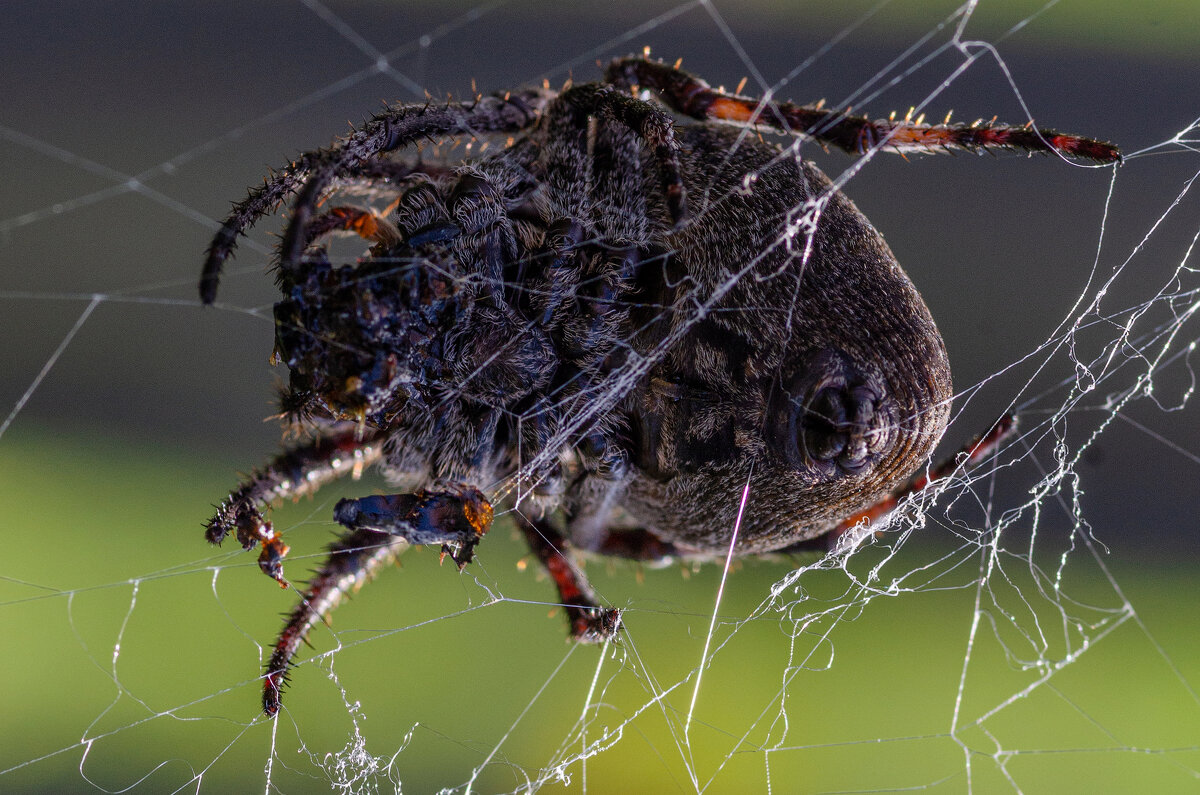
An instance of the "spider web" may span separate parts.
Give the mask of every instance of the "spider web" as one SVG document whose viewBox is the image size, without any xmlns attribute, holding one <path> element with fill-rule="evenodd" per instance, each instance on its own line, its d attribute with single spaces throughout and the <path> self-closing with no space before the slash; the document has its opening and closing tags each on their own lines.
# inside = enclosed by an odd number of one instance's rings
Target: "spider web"
<svg viewBox="0 0 1200 795">
<path fill-rule="evenodd" d="M 512 2 L 411 5 L 283 0 L 264 4 L 14 6 L 0 38 L 11 90 L 0 116 L 0 335 L 0 493 L 7 517 L 0 606 L 7 644 L 0 787 L 6 791 L 641 791 L 1021 791 L 1194 789 L 1200 773 L 1195 512 L 1200 442 L 1192 399 L 1200 283 L 1192 253 L 1200 226 L 1193 75 L 1185 60 L 1198 19 L 1183 3 L 1109 14 L 1095 4 L 883 2 L 782 10 L 712 1 L 621 4 L 602 13 Z M 1121 168 L 1082 168 L 1051 158 L 848 158 L 804 146 L 885 234 L 939 321 L 954 367 L 957 399 L 941 457 L 1008 410 L 1020 415 L 1020 433 L 992 460 L 909 504 L 877 534 L 831 556 L 654 569 L 594 560 L 588 574 L 605 601 L 625 610 L 621 639 L 600 648 L 568 645 L 552 589 L 502 521 L 461 576 L 415 548 L 312 635 L 276 721 L 258 714 L 259 672 L 294 593 L 273 588 L 241 550 L 206 548 L 200 528 L 211 504 L 280 443 L 269 415 L 273 287 L 264 275 L 275 223 L 266 220 L 240 248 L 215 311 L 200 308 L 194 290 L 204 247 L 232 198 L 286 156 L 327 143 L 343 119 L 360 120 L 376 102 L 491 89 L 599 75 L 594 62 L 646 46 L 711 81 L 806 102 L 822 97 L 884 116 L 890 109 L 1042 123 L 1119 142 L 1127 156 Z M 294 578 L 322 559 L 336 499 L 386 488 L 368 477 L 275 510 Z"/>
</svg>

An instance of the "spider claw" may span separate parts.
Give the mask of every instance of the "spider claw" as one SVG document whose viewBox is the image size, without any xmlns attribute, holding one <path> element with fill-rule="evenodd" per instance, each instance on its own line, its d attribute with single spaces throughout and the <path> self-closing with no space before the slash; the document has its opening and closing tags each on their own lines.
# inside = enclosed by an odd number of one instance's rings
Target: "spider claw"
<svg viewBox="0 0 1200 795">
<path fill-rule="evenodd" d="M 281 706 L 281 698 L 282 688 L 286 683 L 286 675 L 282 672 L 273 671 L 264 676 L 264 686 L 262 699 L 263 713 L 269 717 L 274 717 L 278 712 Z"/>
<path fill-rule="evenodd" d="M 279 536 L 268 530 L 270 536 L 262 540 L 262 550 L 258 559 L 258 564 L 263 573 L 277 581 L 283 589 L 289 588 L 289 584 L 283 574 L 282 559 L 290 552 L 290 547 L 283 543 Z"/>
<path fill-rule="evenodd" d="M 565 605 L 572 639 L 579 643 L 588 644 L 598 644 L 608 641 L 617 635 L 622 625 L 620 609 L 614 608 L 602 608 L 590 606 Z"/>
<path fill-rule="evenodd" d="M 457 551 L 454 551 L 454 547 L 447 546 L 443 546 L 443 550 L 446 550 L 461 572 L 474 558 L 474 549 L 477 545 L 478 539 L 457 545 Z"/>
</svg>

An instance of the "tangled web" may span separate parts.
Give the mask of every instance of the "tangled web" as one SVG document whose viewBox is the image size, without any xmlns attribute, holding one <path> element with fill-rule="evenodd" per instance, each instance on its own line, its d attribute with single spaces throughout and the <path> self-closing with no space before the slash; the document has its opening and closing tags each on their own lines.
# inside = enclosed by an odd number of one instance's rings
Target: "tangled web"
<svg viewBox="0 0 1200 795">
<path fill-rule="evenodd" d="M 55 19 L 35 7 L 17 9 L 0 43 L 18 87 L 0 116 L 0 155 L 7 189 L 0 199 L 0 322 L 6 378 L 0 386 L 0 482 L 9 546 L 0 567 L 0 613 L 8 630 L 0 790 L 532 792 L 536 790 L 833 791 L 908 788 L 958 791 L 1185 790 L 1200 778 L 1194 534 L 1189 533 L 1200 453 L 1192 400 L 1200 284 L 1193 258 L 1200 204 L 1192 188 L 1200 169 L 1190 72 L 1165 55 L 1144 81 L 1127 77 L 1150 60 L 1045 48 L 1079 9 L 1063 4 L 883 2 L 790 16 L 708 0 L 633 4 L 595 19 L 501 2 L 414 8 L 285 0 L 246 7 L 213 2 L 194 9 L 79 9 Z M 601 648 L 565 644 L 552 589 L 502 522 L 462 574 L 437 565 L 436 551 L 414 549 L 311 635 L 278 718 L 258 713 L 259 674 L 293 592 L 272 588 L 247 554 L 205 548 L 200 527 L 212 502 L 278 445 L 264 364 L 273 336 L 266 232 L 247 238 L 215 310 L 202 310 L 193 290 L 204 247 L 229 201 L 270 165 L 329 141 L 340 118 L 360 119 L 375 102 L 491 89 L 598 75 L 594 62 L 646 46 L 710 79 L 803 102 L 819 99 L 885 116 L 889 110 L 1037 122 L 1121 143 L 1126 161 L 1118 168 L 1081 168 L 1053 158 L 850 158 L 804 146 L 883 232 L 925 297 L 946 339 L 957 381 L 953 418 L 940 457 L 1008 411 L 1020 416 L 1019 432 L 994 457 L 922 494 L 833 554 L 658 569 L 592 560 L 588 573 L 604 601 L 623 608 L 624 633 Z M 385 488 L 369 478 L 275 510 L 296 574 L 323 558 L 337 498 Z M 35 46 L 37 30 L 63 30 L 54 48 Z"/>
</svg>

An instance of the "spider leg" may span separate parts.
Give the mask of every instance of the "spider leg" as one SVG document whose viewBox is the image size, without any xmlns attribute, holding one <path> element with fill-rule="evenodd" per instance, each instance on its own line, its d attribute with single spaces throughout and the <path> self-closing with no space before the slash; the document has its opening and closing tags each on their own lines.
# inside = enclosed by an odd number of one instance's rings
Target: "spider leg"
<svg viewBox="0 0 1200 795">
<path fill-rule="evenodd" d="M 354 531 L 369 530 L 399 537 L 409 544 L 429 545 L 441 544 L 443 557 L 450 556 L 460 570 L 473 559 L 473 551 L 492 522 L 492 507 L 483 494 L 473 487 L 457 486 L 453 490 L 443 491 L 420 490 L 412 494 L 378 495 L 355 499 L 343 499 L 334 508 L 334 519 Z"/>
<path fill-rule="evenodd" d="M 531 520 L 517 513 L 517 522 L 533 552 L 554 581 L 564 608 L 571 638 L 581 643 L 601 643 L 615 636 L 621 625 L 620 610 L 613 608 L 603 608 L 599 606 L 596 594 L 582 571 L 571 559 L 572 545 L 546 520 Z"/>
<path fill-rule="evenodd" d="M 330 546 L 330 555 L 312 578 L 277 638 L 264 678 L 262 707 L 267 715 L 275 715 L 281 706 L 281 693 L 293 658 L 312 627 L 325 620 L 345 596 L 361 587 L 410 544 L 443 544 L 443 554 L 451 554 L 461 569 L 471 559 L 474 547 L 488 530 L 492 519 L 492 506 L 477 489 L 458 486 L 448 491 L 419 491 L 415 493 L 341 500 L 335 508 L 334 518 L 350 530 Z"/>
<path fill-rule="evenodd" d="M 330 546 L 327 560 L 308 583 L 298 604 L 294 607 L 277 639 L 267 666 L 262 701 L 266 715 L 275 715 L 280 708 L 282 690 L 292 659 L 314 625 L 324 620 L 346 595 L 360 587 L 385 565 L 393 561 L 404 546 L 402 539 L 366 529 L 346 533 Z"/>
<path fill-rule="evenodd" d="M 406 146 L 425 137 L 447 134 L 472 134 L 476 132 L 516 132 L 530 125 L 537 119 L 546 97 L 538 92 L 528 91 L 503 97 L 485 97 L 471 104 L 451 103 L 438 107 L 430 105 L 401 105 L 389 108 L 331 147 L 307 154 L 281 171 L 270 176 L 261 187 L 252 190 L 246 199 L 236 205 L 210 244 L 199 284 L 200 298 L 205 305 L 214 302 L 223 262 L 233 253 L 238 237 L 261 217 L 274 211 L 291 194 L 299 191 L 293 217 L 287 228 L 281 248 L 281 267 L 286 270 L 294 267 L 309 219 L 324 190 L 336 178 L 357 176 L 377 155 Z"/>
<path fill-rule="evenodd" d="M 1016 127 L 988 122 L 925 125 L 919 120 L 873 119 L 815 105 L 802 105 L 728 94 L 712 89 L 706 82 L 679 69 L 638 57 L 613 60 L 606 73 L 606 82 L 627 89 L 638 87 L 654 90 L 673 110 L 691 117 L 763 126 L 815 140 L 860 155 L 875 147 L 897 152 L 932 152 L 960 149 L 971 151 L 998 149 L 1015 149 L 1032 152 L 1052 152 L 1102 163 L 1121 161 L 1119 149 L 1110 143 L 1029 125 Z"/>
<path fill-rule="evenodd" d="M 955 474 L 972 469 L 995 452 L 1001 443 L 1016 430 L 1016 416 L 1009 414 L 1003 416 L 985 433 L 975 438 L 956 453 L 936 466 L 920 472 L 890 494 L 876 503 L 843 520 L 832 530 L 820 536 L 794 544 L 780 551 L 786 553 L 810 551 L 827 552 L 834 549 L 839 539 L 858 525 L 865 523 L 869 526 L 896 509 L 903 499 Z"/>
<path fill-rule="evenodd" d="M 454 169 L 443 165 L 427 162 L 406 162 L 394 160 L 389 157 L 373 157 L 336 179 L 331 185 L 332 190 L 363 188 L 378 192 L 380 183 L 389 184 L 393 189 L 397 189 L 414 178 L 419 179 L 425 177 L 446 178 L 454 174 Z"/>
<path fill-rule="evenodd" d="M 416 182 L 447 179 L 453 175 L 453 168 L 425 162 L 413 163 L 393 160 L 387 153 L 368 160 L 355 169 L 332 180 L 327 188 L 326 195 L 338 194 L 348 196 L 362 197 L 369 201 L 376 201 L 386 197 L 394 202 L 394 198 Z"/>
<path fill-rule="evenodd" d="M 287 197 L 297 190 L 309 173 L 314 157 L 310 153 L 282 170 L 271 174 L 261 186 L 250 190 L 247 198 L 235 205 L 210 244 L 199 285 L 202 302 L 209 305 L 214 301 L 223 263 L 233 254 L 239 236 L 260 218 L 275 211 Z M 410 165 L 387 160 L 373 160 L 363 164 L 361 168 L 343 176 L 347 183 L 378 181 L 390 181 L 398 183 L 408 176 L 427 173 L 434 167 L 423 164 Z"/>
<path fill-rule="evenodd" d="M 643 528 L 605 531 L 598 540 L 594 552 L 607 557 L 615 557 L 642 562 L 654 567 L 667 565 L 676 558 L 685 555 L 672 544 Z"/>
<path fill-rule="evenodd" d="M 280 249 L 280 269 L 285 272 L 295 268 L 305 240 L 305 229 L 326 187 L 337 177 L 353 170 L 377 155 L 407 146 L 421 139 L 439 135 L 473 135 L 478 132 L 516 132 L 531 126 L 540 116 L 540 111 L 546 100 L 546 95 L 532 90 L 502 97 L 484 97 L 471 104 L 449 103 L 440 107 L 405 105 L 392 108 L 376 116 L 335 146 L 315 153 L 307 181 L 300 189 L 293 207 L 292 217 L 284 233 Z"/>
<path fill-rule="evenodd" d="M 205 535 L 209 543 L 220 544 L 231 532 L 247 551 L 259 543 L 262 547 L 259 559 L 259 568 L 286 588 L 287 583 L 283 575 L 282 560 L 289 550 L 262 512 L 267 506 L 285 498 L 295 499 L 313 493 L 323 485 L 350 474 L 357 478 L 363 468 L 378 461 L 382 452 L 381 446 L 373 436 L 359 438 L 353 429 L 337 434 L 318 438 L 310 444 L 287 451 L 273 460 L 264 468 L 256 470 L 218 506 L 213 518 L 207 523 Z"/>
<path fill-rule="evenodd" d="M 687 219 L 686 199 L 678 157 L 679 146 L 675 138 L 673 121 L 670 115 L 649 103 L 615 90 L 610 86 L 590 84 L 571 88 L 564 92 L 556 105 L 621 124 L 642 138 L 652 150 L 661 170 L 662 189 L 672 221 L 677 228 Z"/>
</svg>

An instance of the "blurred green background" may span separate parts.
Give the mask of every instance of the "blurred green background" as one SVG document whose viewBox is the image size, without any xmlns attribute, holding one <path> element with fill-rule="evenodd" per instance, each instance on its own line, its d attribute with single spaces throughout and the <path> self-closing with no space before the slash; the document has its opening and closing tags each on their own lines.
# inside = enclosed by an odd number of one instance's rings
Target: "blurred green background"
<svg viewBox="0 0 1200 795">
<path fill-rule="evenodd" d="M 1067 400 L 1077 369 L 1064 351 L 1037 353 L 1088 285 L 1119 275 L 1076 341 L 1080 359 L 1102 354 L 1135 308 L 1167 288 L 1180 298 L 1151 304 L 1130 337 L 1178 328 L 1149 396 L 1129 404 L 1077 463 L 1073 480 L 1006 531 L 988 587 L 977 588 L 986 545 L 935 509 L 924 529 L 853 558 L 847 570 L 811 571 L 771 603 L 771 587 L 800 561 L 746 561 L 731 573 L 690 732 L 683 733 L 721 568 L 649 570 L 593 560 L 588 571 L 604 598 L 626 609 L 627 637 L 609 650 L 569 647 L 550 584 L 522 564 L 523 546 L 502 523 L 463 576 L 418 549 L 335 614 L 333 628 L 312 637 L 318 660 L 298 667 L 279 722 L 258 718 L 256 673 L 294 593 L 275 588 L 238 549 L 209 549 L 201 535 L 211 504 L 280 445 L 270 414 L 271 280 L 262 275 L 277 222 L 263 222 L 234 264 L 216 310 L 199 308 L 193 286 L 214 220 L 271 166 L 328 140 L 385 101 L 451 94 L 597 74 L 595 61 L 649 46 L 718 84 L 734 85 L 749 71 L 737 48 L 783 97 L 853 102 L 879 116 L 921 101 L 953 72 L 962 55 L 948 50 L 913 72 L 889 65 L 926 34 L 925 54 L 950 36 L 954 3 L 767 4 L 614 3 L 590 9 L 540 3 L 6 3 L 0 45 L 6 99 L 0 113 L 0 529 L 0 620 L 7 648 L 0 697 L 0 791 L 252 791 L 319 792 L 361 774 L 354 790 L 461 788 L 486 761 L 472 792 L 517 791 L 591 743 L 611 747 L 546 784 L 547 791 L 811 792 L 919 788 L 950 792 L 1196 791 L 1200 751 L 1196 510 L 1199 442 L 1187 355 L 1194 272 L 1180 272 L 1200 217 L 1187 186 L 1200 158 L 1163 144 L 1200 116 L 1195 77 L 1200 11 L 1193 3 L 981 2 L 963 37 L 997 43 L 1004 68 L 983 57 L 930 104 L 929 114 L 1026 120 L 1109 139 L 1136 155 L 1117 172 L 1073 168 L 1048 158 L 876 158 L 846 188 L 894 247 L 940 322 L 962 394 L 947 443 L 955 446 L 1018 399 L 1032 453 L 958 500 L 950 516 L 977 530 L 1019 506 L 1056 455 L 1042 422 Z M 385 488 L 369 477 L 275 512 L 293 550 L 288 572 L 299 578 L 335 532 L 330 509 L 339 497 Z M 1120 347 L 1094 392 L 1058 428 L 1073 453 L 1110 414 L 1108 408 L 1167 341 Z M 875 568 L 898 592 L 864 595 L 856 585 Z M 833 175 L 853 161 L 810 152 Z"/>
</svg>

